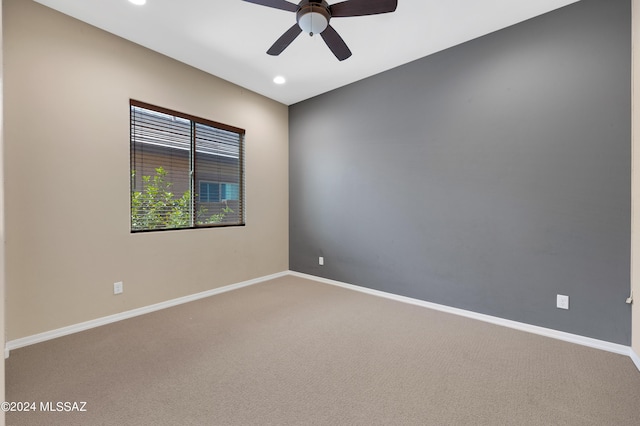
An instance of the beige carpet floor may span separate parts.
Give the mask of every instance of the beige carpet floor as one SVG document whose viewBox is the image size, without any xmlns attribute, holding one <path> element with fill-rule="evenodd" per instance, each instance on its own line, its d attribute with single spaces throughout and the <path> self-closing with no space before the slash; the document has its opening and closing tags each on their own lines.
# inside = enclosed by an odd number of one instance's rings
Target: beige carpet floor
<svg viewBox="0 0 640 426">
<path fill-rule="evenodd" d="M 61 402 L 86 402 L 86 412 L 39 412 L 7 413 L 7 425 L 636 425 L 640 424 L 640 373 L 627 357 L 556 340 L 298 278 L 286 277 L 13 351 L 6 363 L 6 392 L 8 401 Z"/>
</svg>

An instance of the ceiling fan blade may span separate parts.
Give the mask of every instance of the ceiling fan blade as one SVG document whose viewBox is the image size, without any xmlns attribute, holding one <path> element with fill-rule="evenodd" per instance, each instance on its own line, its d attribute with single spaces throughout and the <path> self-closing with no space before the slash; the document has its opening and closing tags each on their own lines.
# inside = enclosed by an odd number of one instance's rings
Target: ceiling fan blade
<svg viewBox="0 0 640 426">
<path fill-rule="evenodd" d="M 247 2 L 265 6 L 278 9 L 294 12 L 298 11 L 298 4 L 291 3 L 285 0 L 242 0 Z"/>
<path fill-rule="evenodd" d="M 327 45 L 333 53 L 337 58 L 338 60 L 342 61 L 350 57 L 352 53 L 344 41 L 341 37 L 330 24 L 321 34 L 321 36 Z"/>
<path fill-rule="evenodd" d="M 395 11 L 397 7 L 397 0 L 350 0 L 330 5 L 331 17 L 342 17 L 361 16 L 387 13 Z"/>
<path fill-rule="evenodd" d="M 295 39 L 302 31 L 298 24 L 296 23 L 279 38 L 271 47 L 267 52 L 268 55 L 276 56 L 283 52 Z"/>
</svg>

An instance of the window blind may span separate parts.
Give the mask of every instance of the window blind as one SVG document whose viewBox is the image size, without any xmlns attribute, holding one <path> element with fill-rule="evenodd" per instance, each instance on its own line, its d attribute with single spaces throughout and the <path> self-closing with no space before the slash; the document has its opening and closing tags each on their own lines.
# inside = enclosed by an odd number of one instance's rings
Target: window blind
<svg viewBox="0 0 640 426">
<path fill-rule="evenodd" d="M 244 225 L 244 130 L 136 101 L 130 100 L 131 131 L 131 232 L 206 227 Z"/>
</svg>

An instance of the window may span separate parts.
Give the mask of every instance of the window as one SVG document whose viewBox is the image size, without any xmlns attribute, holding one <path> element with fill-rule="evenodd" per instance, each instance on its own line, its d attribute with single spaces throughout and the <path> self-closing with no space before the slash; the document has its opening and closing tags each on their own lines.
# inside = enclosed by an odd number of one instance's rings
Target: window
<svg viewBox="0 0 640 426">
<path fill-rule="evenodd" d="M 131 231 L 135 232 L 174 229 L 244 225 L 244 178 L 243 174 L 244 130 L 136 101 L 130 100 L 131 151 Z"/>
<path fill-rule="evenodd" d="M 220 202 L 239 199 L 239 184 L 227 183 L 205 182 L 201 180 L 199 188 L 199 196 L 201 202 Z"/>
</svg>

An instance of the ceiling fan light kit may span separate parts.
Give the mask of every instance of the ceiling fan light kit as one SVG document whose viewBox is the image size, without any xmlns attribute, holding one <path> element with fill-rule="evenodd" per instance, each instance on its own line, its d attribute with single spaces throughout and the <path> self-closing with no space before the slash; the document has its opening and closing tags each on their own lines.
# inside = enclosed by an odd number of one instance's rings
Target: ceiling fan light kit
<svg viewBox="0 0 640 426">
<path fill-rule="evenodd" d="M 299 8 L 296 15 L 297 23 L 301 30 L 311 36 L 322 33 L 327 27 L 331 16 L 329 12 L 329 6 L 325 0 L 320 3 L 309 3 Z"/>
<path fill-rule="evenodd" d="M 336 58 L 341 61 L 347 59 L 352 54 L 345 42 L 330 24 L 331 17 L 343 17 L 362 16 L 394 12 L 397 7 L 397 0 L 352 0 L 344 1 L 330 5 L 324 0 L 303 0 L 297 5 L 285 0 L 244 0 L 244 1 L 269 7 L 296 13 L 296 23 L 277 40 L 266 53 L 270 55 L 277 56 L 293 42 L 302 31 L 312 36 L 319 33 Z"/>
</svg>

